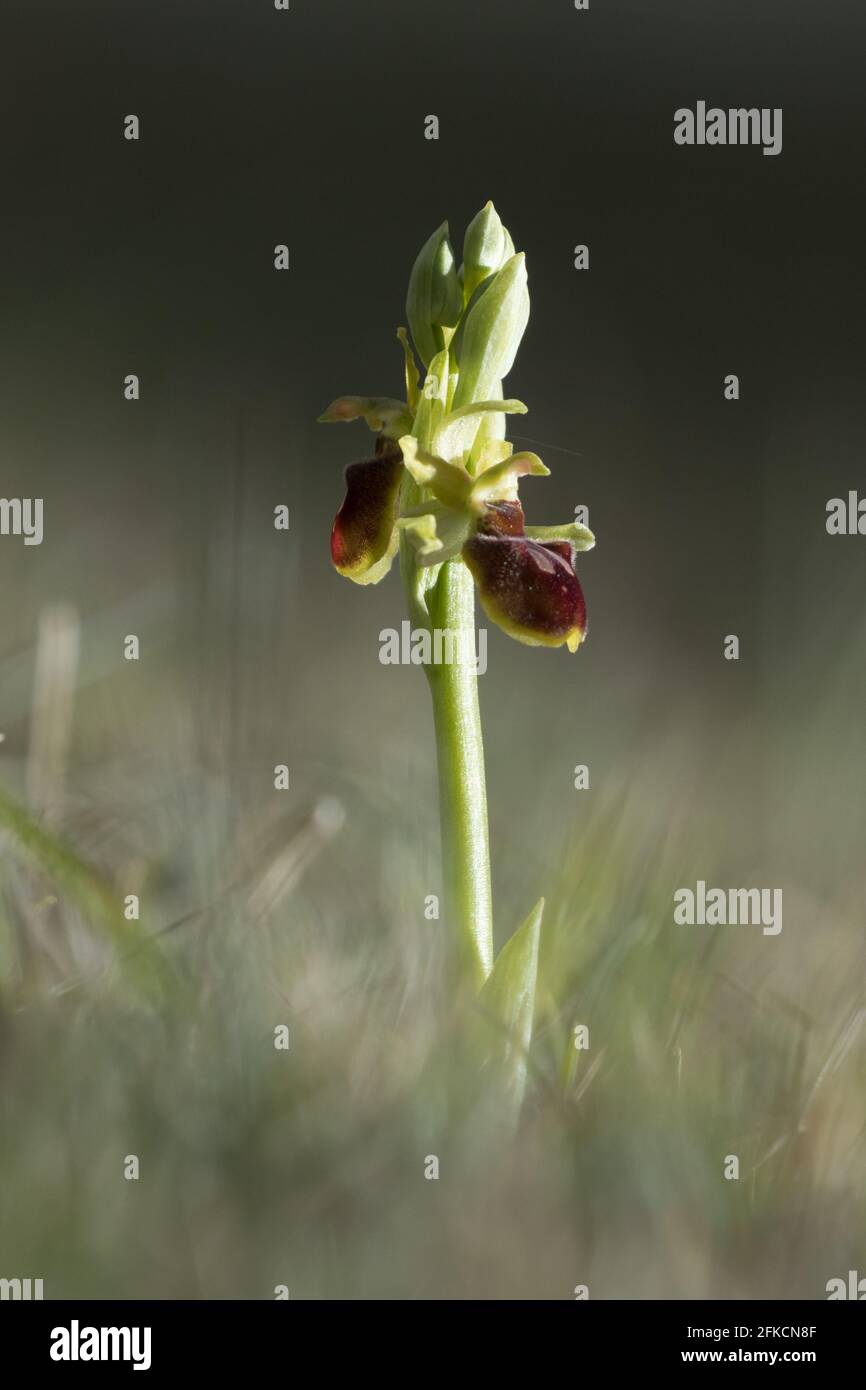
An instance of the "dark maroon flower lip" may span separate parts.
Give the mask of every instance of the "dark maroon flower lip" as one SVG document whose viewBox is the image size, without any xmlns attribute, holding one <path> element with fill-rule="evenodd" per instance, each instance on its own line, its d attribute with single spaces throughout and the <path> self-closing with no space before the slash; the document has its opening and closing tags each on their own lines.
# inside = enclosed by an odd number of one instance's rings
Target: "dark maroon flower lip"
<svg viewBox="0 0 866 1390">
<path fill-rule="evenodd" d="M 399 446 L 380 435 L 375 456 L 349 465 L 345 472 L 346 496 L 337 514 L 331 534 L 331 556 L 335 567 L 343 575 L 361 583 L 375 583 L 386 574 L 397 545 L 396 524 L 400 489 L 403 473 L 403 459 Z"/>
<path fill-rule="evenodd" d="M 476 582 L 482 606 L 488 617 L 515 639 L 529 645 L 556 647 L 567 645 L 570 651 L 576 651 L 587 632 L 585 599 L 574 569 L 574 550 L 568 541 L 538 542 L 519 534 L 478 534 L 468 538 L 461 553 Z"/>
</svg>

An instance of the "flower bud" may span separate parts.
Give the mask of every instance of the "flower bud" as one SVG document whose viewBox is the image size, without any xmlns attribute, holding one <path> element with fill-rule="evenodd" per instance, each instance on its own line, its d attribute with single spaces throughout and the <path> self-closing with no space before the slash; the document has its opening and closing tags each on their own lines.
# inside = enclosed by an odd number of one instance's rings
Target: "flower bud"
<svg viewBox="0 0 866 1390">
<path fill-rule="evenodd" d="M 442 328 L 456 325 L 463 308 L 463 292 L 458 277 L 453 253 L 448 236 L 448 225 L 446 221 L 430 237 L 417 257 L 410 276 L 406 305 L 407 315 L 412 336 L 419 355 L 426 367 L 446 343 Z"/>
<path fill-rule="evenodd" d="M 512 366 L 529 317 L 529 299 L 524 255 L 520 253 L 510 258 L 496 274 L 483 284 L 481 292 L 476 291 L 475 303 L 468 308 L 455 349 L 458 355 L 459 380 L 453 403 L 455 410 L 474 401 L 491 399 L 500 383 Z"/>
<path fill-rule="evenodd" d="M 503 263 L 509 244 L 511 248 L 508 254 L 514 255 L 513 246 L 492 202 L 488 201 L 468 226 L 464 239 L 464 296 L 468 301 L 479 284 L 499 269 Z"/>
</svg>

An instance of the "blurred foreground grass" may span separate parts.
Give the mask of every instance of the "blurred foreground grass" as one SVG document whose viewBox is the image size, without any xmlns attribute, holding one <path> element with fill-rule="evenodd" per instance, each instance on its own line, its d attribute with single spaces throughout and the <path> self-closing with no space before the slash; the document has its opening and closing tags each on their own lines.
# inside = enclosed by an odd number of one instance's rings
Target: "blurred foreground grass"
<svg viewBox="0 0 866 1390">
<path fill-rule="evenodd" d="M 424 920 L 424 897 L 437 888 L 432 766 L 390 779 L 339 777 L 339 758 L 287 794 L 262 795 L 268 759 L 223 763 L 176 690 L 140 686 L 134 711 L 112 677 L 78 705 L 78 765 L 63 777 L 63 704 L 32 715 L 29 750 L 4 756 L 0 962 L 0 1276 L 44 1278 L 47 1296 L 270 1298 L 281 1283 L 297 1298 L 570 1298 L 580 1283 L 596 1298 L 825 1297 L 825 1283 L 866 1258 L 866 1067 L 859 881 L 838 902 L 812 900 L 785 883 L 785 932 L 776 940 L 751 927 L 674 928 L 671 892 L 696 880 L 733 882 L 724 832 L 713 834 L 649 775 L 580 803 L 580 812 L 519 855 L 501 818 L 494 827 L 500 939 L 510 933 L 542 889 L 548 898 L 528 1094 L 518 1132 L 510 1135 L 459 1069 L 446 1002 L 444 924 Z M 126 894 L 141 896 L 141 924 L 123 922 Z M 723 1178 L 727 1154 L 740 1157 L 740 1181 Z M 124 1159 L 139 1156 L 140 1180 L 124 1180 Z M 576 1025 L 589 1027 L 590 1049 L 574 1049 Z M 424 1179 L 427 1155 L 439 1157 L 439 1181 Z M 290 1028 L 288 1052 L 273 1046 L 278 1025 Z M 417 772 L 428 794 L 408 794 Z"/>
</svg>

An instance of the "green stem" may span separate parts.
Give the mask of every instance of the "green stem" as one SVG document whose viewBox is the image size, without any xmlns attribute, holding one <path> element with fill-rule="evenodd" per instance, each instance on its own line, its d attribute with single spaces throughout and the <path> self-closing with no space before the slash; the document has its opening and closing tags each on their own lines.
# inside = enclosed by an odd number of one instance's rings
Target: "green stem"
<svg viewBox="0 0 866 1390">
<path fill-rule="evenodd" d="M 437 747 L 445 909 L 457 939 L 459 973 L 479 990 L 493 967 L 492 902 L 484 758 L 476 670 L 469 654 L 475 649 L 474 580 L 462 561 L 455 560 L 443 565 L 434 587 L 427 594 L 432 629 L 453 634 L 454 660 L 426 666 L 432 696 Z"/>
</svg>

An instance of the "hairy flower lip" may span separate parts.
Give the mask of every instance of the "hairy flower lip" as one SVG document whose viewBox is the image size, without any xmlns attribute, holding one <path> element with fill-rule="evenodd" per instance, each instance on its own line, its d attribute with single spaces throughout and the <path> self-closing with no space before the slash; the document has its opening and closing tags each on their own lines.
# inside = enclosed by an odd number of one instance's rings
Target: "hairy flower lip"
<svg viewBox="0 0 866 1390">
<path fill-rule="evenodd" d="M 519 534 L 500 534 L 475 534 L 463 545 L 462 558 L 475 579 L 483 609 L 488 617 L 512 637 L 526 645 L 556 647 L 566 645 L 574 652 L 585 638 L 587 629 L 585 599 L 574 568 L 574 550 L 568 541 L 538 542 Z M 508 519 L 513 525 L 517 519 L 512 515 Z"/>
<path fill-rule="evenodd" d="M 395 530 L 400 487 L 403 475 L 403 461 L 401 451 L 389 438 L 379 436 L 374 457 L 351 463 L 345 471 L 346 494 L 335 519 L 331 535 L 331 559 L 339 573 L 362 584 L 378 582 L 387 572 L 396 547 Z"/>
</svg>

